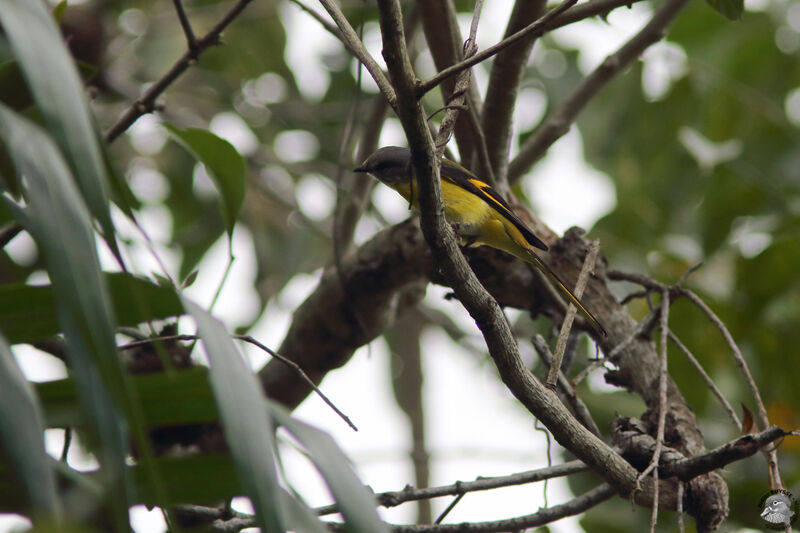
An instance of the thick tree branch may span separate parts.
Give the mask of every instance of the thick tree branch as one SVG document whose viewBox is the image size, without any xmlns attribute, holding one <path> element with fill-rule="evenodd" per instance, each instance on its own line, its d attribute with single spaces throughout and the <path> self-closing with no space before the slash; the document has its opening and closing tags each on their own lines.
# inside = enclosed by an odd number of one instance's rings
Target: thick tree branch
<svg viewBox="0 0 800 533">
<path fill-rule="evenodd" d="M 770 444 L 791 434 L 775 425 L 762 432 L 741 436 L 721 446 L 693 457 L 687 457 L 674 447 L 662 446 L 661 463 L 659 467 L 662 478 L 677 477 L 683 481 L 688 481 L 753 455 Z M 648 433 L 642 422 L 628 418 L 621 418 L 614 421 L 614 443 L 624 457 L 640 468 L 644 469 L 657 449 L 656 439 Z"/>
<path fill-rule="evenodd" d="M 357 348 L 369 342 L 384 331 L 405 307 L 417 304 L 424 294 L 424 280 L 429 259 L 419 250 L 424 250 L 424 241 L 413 220 L 385 230 L 342 261 L 342 270 L 338 276 L 332 269 L 326 272 L 315 291 L 294 313 L 292 324 L 278 352 L 298 364 L 315 383 L 319 383 L 328 372 L 346 363 Z M 292 369 L 275 360 L 269 362 L 258 374 L 268 396 L 291 408 L 296 407 L 312 390 Z"/>
</svg>

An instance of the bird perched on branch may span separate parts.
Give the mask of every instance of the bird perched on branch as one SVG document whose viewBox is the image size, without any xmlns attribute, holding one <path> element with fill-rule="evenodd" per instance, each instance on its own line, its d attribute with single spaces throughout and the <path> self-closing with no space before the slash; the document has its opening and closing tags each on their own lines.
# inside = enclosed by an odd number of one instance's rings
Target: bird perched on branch
<svg viewBox="0 0 800 533">
<path fill-rule="evenodd" d="M 509 253 L 531 264 L 544 273 L 571 303 L 577 307 L 596 331 L 603 336 L 607 335 L 606 331 L 595 317 L 537 254 L 536 249 L 546 251 L 547 247 L 512 211 L 509 205 L 501 195 L 466 169 L 454 162 L 443 158 L 440 171 L 442 196 L 447 221 L 453 225 L 463 244 L 470 246 L 486 245 Z M 412 168 L 409 148 L 389 146 L 378 149 L 353 171 L 368 173 L 403 196 L 413 208 L 418 209 L 418 185 Z"/>
</svg>

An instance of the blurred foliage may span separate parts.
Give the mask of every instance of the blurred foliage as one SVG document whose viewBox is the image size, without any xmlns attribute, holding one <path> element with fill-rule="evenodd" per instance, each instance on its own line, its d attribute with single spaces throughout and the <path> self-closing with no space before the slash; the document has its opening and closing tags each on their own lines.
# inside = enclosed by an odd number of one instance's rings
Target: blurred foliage
<svg viewBox="0 0 800 533">
<path fill-rule="evenodd" d="M 800 124 L 800 30 L 797 26 L 798 3 L 774 0 L 741 14 L 741 2 L 720 0 L 708 3 L 730 18 L 742 18 L 734 24 L 702 2 L 691 2 L 669 30 L 666 46 L 614 79 L 585 109 L 578 121 L 587 163 L 606 174 L 616 188 L 617 206 L 593 227 L 611 268 L 642 272 L 670 284 L 700 260 L 704 265 L 685 282 L 717 312 L 744 351 L 774 421 L 789 429 L 800 426 L 800 366 L 793 360 L 800 341 Z M 141 212 L 155 207 L 170 215 L 166 246 L 180 256 L 174 277 L 183 280 L 236 222 L 251 236 L 258 269 L 254 286 L 262 312 L 296 275 L 320 269 L 331 257 L 332 200 L 340 184 L 333 177 L 351 167 L 338 156 L 356 90 L 355 63 L 346 51 L 289 2 L 253 2 L 223 34 L 221 45 L 211 48 L 159 98 L 157 120 L 144 119 L 108 147 L 106 174 L 126 177 Z M 58 4 L 61 27 L 84 82 L 92 87 L 91 111 L 100 131 L 107 131 L 147 86 L 164 74 L 187 47 L 171 2 L 161 0 L 97 1 Z M 205 502 L 241 492 L 243 483 L 235 482 L 236 462 L 211 454 L 179 460 L 144 461 L 129 474 L 133 501 L 155 502 L 166 493 Z M 53 305 L 53 289 L 25 286 L 32 275 L 48 267 L 41 254 L 23 262 L 5 250 L 0 255 L 0 328 L 11 344 L 39 340 L 65 330 Z M 155 379 L 137 375 L 129 386 L 138 392 L 143 423 L 208 423 L 220 417 L 205 372 L 185 371 Z M 669 324 L 719 384 L 733 405 L 754 407 L 720 334 L 701 312 L 684 300 L 673 304 Z M 95 280 L 109 294 L 118 325 L 134 325 L 183 313 L 173 291 L 139 276 L 115 275 Z M 0 101 L 33 124 L 47 125 L 58 143 L 66 141 L 51 129 L 53 117 L 37 101 L 31 82 L 4 34 L 0 41 Z M 736 436 L 717 403 L 680 352 L 671 345 L 670 369 L 713 447 Z M 561 57 L 565 68 L 556 74 L 532 60 L 523 83 L 539 89 L 551 111 L 581 78 L 580 52 L 564 45 L 556 33 L 535 44 L 534 59 L 545 50 Z M 727 468 L 723 473 L 731 488 L 731 516 L 725 528 L 759 527 L 754 509 L 766 489 L 766 468 L 759 456 Z M 75 395 L 73 379 L 37 388 L 47 426 L 91 426 Z M 587 531 L 642 531 L 650 513 L 617 498 L 585 514 L 583 524 Z M 599 392 L 583 383 L 579 391 L 604 429 L 617 414 L 637 416 L 642 403 L 623 392 Z M 209 30 L 233 4 L 226 0 L 186 0 L 187 11 L 198 36 Z M 787 439 L 780 451 L 784 480 L 789 488 L 800 486 L 799 444 Z M 6 150 L 0 152 L 0 182 L 9 196 L 19 199 L 22 187 Z M 351 22 L 374 28 L 375 8 L 357 1 L 342 3 Z M 655 91 L 642 85 L 658 56 L 666 62 L 669 80 L 665 90 Z M 157 122 L 166 123 L 173 132 L 203 132 L 187 153 Z M 0 460 L 0 492 L 9 504 L 20 499 Z M 207 162 L 218 185 L 232 169 L 231 188 L 209 186 L 201 162 Z M 187 477 L 199 470 L 222 482 L 202 487 Z M 572 480 L 575 491 L 591 487 L 597 479 L 587 475 Z M 635 318 L 649 311 L 641 299 L 628 306 Z M 657 530 L 676 530 L 674 517 L 664 514 Z M 59 144 L 73 172 L 82 160 Z M 3 203 L 0 214 L 3 224 L 18 216 Z M 373 93 L 362 94 L 356 128 Z M 307 47 L 308 64 L 298 64 L 296 47 Z M 362 220 L 367 231 L 379 226 L 380 215 Z M 98 218 L 106 203 L 93 201 L 91 210 Z M 178 397 L 199 402 L 183 412 Z M 124 185 L 115 184 L 113 199 L 125 194 Z M 469 13 L 472 3 L 458 1 L 458 10 Z M 151 467 L 161 474 L 160 482 L 153 482 Z M 453 338 L 459 338 L 458 326 L 449 324 Z M 86 475 L 84 485 L 103 482 Z M 636 288 L 619 285 L 619 295 Z M 137 297 L 143 306 L 126 306 Z M 294 430 L 308 438 L 306 426 Z"/>
</svg>

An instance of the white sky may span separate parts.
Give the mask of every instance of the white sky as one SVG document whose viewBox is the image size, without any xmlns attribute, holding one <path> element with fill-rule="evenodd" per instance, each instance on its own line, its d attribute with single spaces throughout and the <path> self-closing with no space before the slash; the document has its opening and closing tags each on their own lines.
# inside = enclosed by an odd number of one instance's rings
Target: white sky
<svg viewBox="0 0 800 533">
<path fill-rule="evenodd" d="M 533 429 L 533 421 L 499 381 L 492 365 L 471 355 L 436 330 L 423 336 L 426 419 L 429 449 L 433 457 L 431 485 L 447 484 L 480 476 L 502 475 L 546 466 L 544 434 Z M 350 363 L 326 376 L 321 388 L 360 428 L 354 433 L 315 396 L 310 396 L 295 412 L 295 416 L 330 432 L 354 462 L 363 481 L 377 491 L 398 490 L 413 482 L 408 425 L 392 398 L 386 343 L 380 339 L 357 352 Z M 558 233 L 575 224 L 588 228 L 616 205 L 613 181 L 584 162 L 580 134 L 573 128 L 527 176 L 523 184 L 538 214 Z M 286 57 L 295 70 L 301 91 L 310 98 L 320 98 L 329 83 L 322 56 L 340 45 L 325 31 L 294 6 L 284 2 L 280 11 L 289 35 Z M 650 9 L 646 4 L 635 4 L 632 9 L 619 9 L 610 14 L 609 24 L 596 20 L 559 30 L 553 36 L 561 45 L 580 48 L 579 66 L 586 73 L 646 22 Z M 240 225 L 234 232 L 234 250 L 237 260 L 214 312 L 232 329 L 253 319 L 259 305 L 251 288 L 255 273 L 251 235 Z M 494 520 L 534 512 L 544 504 L 541 483 L 467 495 L 446 521 Z M 296 275 L 251 332 L 256 338 L 277 349 L 290 322 L 292 312 L 316 286 L 320 273 Z M 650 98 L 664 97 L 672 81 L 685 73 L 685 57 L 677 46 L 662 44 L 647 53 L 643 87 Z M 202 305 L 208 305 L 226 264 L 228 243 L 220 240 L 201 264 L 199 278 L 186 294 Z M 331 502 L 327 492 L 303 457 L 288 449 L 285 463 L 292 482 L 312 506 Z M 330 212 L 334 191 L 324 176 L 304 176 L 296 192 L 299 207 L 309 213 Z M 245 155 L 255 151 L 255 137 L 238 115 L 224 111 L 211 123 L 212 131 L 227 138 Z M 26 346 L 13 347 L 26 375 L 36 380 L 56 379 L 64 375 L 64 366 Z M 132 187 L 141 198 L 156 202 L 166 194 L 166 180 L 144 157 L 131 174 Z M 478 34 L 479 47 L 485 48 L 500 39 L 512 0 L 496 0 L 485 8 Z M 166 141 L 156 119 L 147 115 L 127 133 L 142 156 L 157 153 Z M 319 148 L 306 132 L 285 132 L 274 148 L 278 156 L 312 159 Z M 264 104 L 280 99 L 286 88 L 274 74 L 267 74 L 247 84 L 245 98 Z M 115 217 L 122 230 L 139 243 L 128 249 L 131 262 L 142 274 L 161 270 L 134 229 L 120 216 Z M 408 217 L 407 203 L 386 188 L 377 187 L 371 200 L 391 223 Z M 539 121 L 544 109 L 543 96 L 534 90 L 523 92 L 514 125 L 527 128 Z M 171 222 L 164 207 L 145 207 L 140 218 L 155 243 L 165 242 Z M 425 299 L 431 306 L 443 309 L 467 329 L 476 328 L 459 304 L 443 300 L 444 289 L 431 286 Z M 160 515 L 138 508 L 132 511 L 132 520 L 138 533 L 154 533 L 164 528 Z M 24 233 L 6 247 L 12 257 L 22 263 L 30 260 L 32 244 Z M 565 483 L 557 479 L 549 484 L 548 495 L 551 506 L 571 499 Z M 400 523 L 413 519 L 413 504 L 380 511 L 388 520 Z M 380 144 L 403 144 L 402 132 L 397 121 L 388 121 Z M 374 57 L 382 62 L 376 27 L 366 27 L 366 40 Z M 362 242 L 379 228 L 367 217 L 358 226 L 357 241 Z M 17 517 L 0 514 L 0 533 L 27 522 Z M 565 519 L 550 526 L 553 532 L 578 531 L 577 519 Z M 58 454 L 63 431 L 51 430 L 47 435 L 47 449 Z M 178 258 L 163 246 L 155 244 L 164 263 L 175 272 Z M 797 92 L 787 97 L 787 113 L 800 118 L 800 97 Z M 245 352 L 255 370 L 266 362 L 264 354 L 247 346 Z M 544 62 L 558 73 L 559 55 L 534 55 L 534 61 Z M 90 467 L 92 462 L 73 445 L 72 464 Z M 200 167 L 196 173 L 198 193 L 209 190 Z M 480 72 L 475 76 L 481 92 L 485 92 L 486 76 Z M 435 515 L 451 500 L 434 500 Z M 465 35 L 470 17 L 461 17 Z M 281 149 L 282 143 L 292 145 L 292 152 Z M 562 462 L 554 446 L 553 461 Z M 298 144 L 308 149 L 297 153 Z"/>
</svg>

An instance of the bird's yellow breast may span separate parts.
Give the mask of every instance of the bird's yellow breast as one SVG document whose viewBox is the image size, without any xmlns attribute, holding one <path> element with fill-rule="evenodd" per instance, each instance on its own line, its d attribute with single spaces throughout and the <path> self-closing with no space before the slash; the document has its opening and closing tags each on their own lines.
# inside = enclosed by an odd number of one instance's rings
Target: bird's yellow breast
<svg viewBox="0 0 800 533">
<path fill-rule="evenodd" d="M 445 208 L 445 216 L 448 222 L 456 225 L 460 237 L 473 245 L 486 245 L 503 250 L 525 260 L 529 260 L 524 238 L 517 228 L 482 199 L 471 192 L 444 179 L 441 183 L 443 201 Z M 394 184 L 393 188 L 407 200 L 411 202 L 412 207 L 418 210 L 418 190 L 415 183 L 413 200 L 411 200 L 411 187 L 409 183 Z"/>
</svg>

